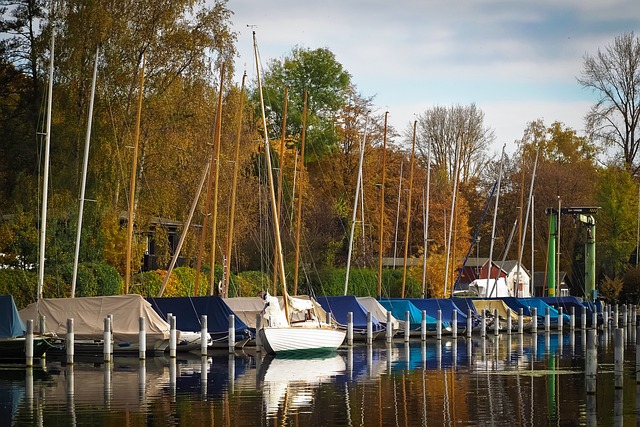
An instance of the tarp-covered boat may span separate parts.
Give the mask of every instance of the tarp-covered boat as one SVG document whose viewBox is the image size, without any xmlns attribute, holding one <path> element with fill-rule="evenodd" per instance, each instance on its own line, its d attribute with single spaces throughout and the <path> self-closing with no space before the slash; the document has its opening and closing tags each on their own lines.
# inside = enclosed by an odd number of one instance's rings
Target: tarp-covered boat
<svg viewBox="0 0 640 427">
<path fill-rule="evenodd" d="M 147 299 L 153 308 L 163 319 L 167 319 L 167 314 L 170 313 L 177 318 L 177 328 L 182 331 L 200 332 L 201 328 L 201 315 L 207 315 L 207 328 L 212 340 L 212 347 L 228 347 L 229 327 L 229 315 L 235 314 L 222 298 L 215 296 L 201 296 L 199 297 L 174 297 L 152 298 Z M 242 348 L 248 340 L 252 338 L 249 328 L 240 318 L 236 318 L 234 322 L 236 342 L 236 348 Z"/>
<path fill-rule="evenodd" d="M 367 338 L 367 318 L 368 310 L 358 302 L 355 296 L 349 295 L 344 296 L 327 296 L 315 297 L 325 311 L 331 312 L 334 317 L 341 327 L 346 328 L 348 324 L 348 313 L 352 312 L 354 339 L 362 340 Z M 372 338 L 375 339 L 379 334 L 384 333 L 385 328 L 372 313 Z"/>
<path fill-rule="evenodd" d="M 102 346 L 104 335 L 104 318 L 108 315 L 113 315 L 113 353 L 137 353 L 139 349 L 139 317 L 146 317 L 146 353 L 162 353 L 169 345 L 169 324 L 162 319 L 145 299 L 139 295 L 130 294 L 128 295 L 42 299 L 20 311 L 20 316 L 23 321 L 27 319 L 38 319 L 41 314 L 46 318 L 46 332 L 55 334 L 60 337 L 66 337 L 67 319 L 74 318 L 75 353 L 88 352 L 102 352 Z"/>
<path fill-rule="evenodd" d="M 393 316 L 401 322 L 400 331 L 404 333 L 406 313 L 409 312 L 410 326 L 410 335 L 417 335 L 421 334 L 422 315 L 422 311 L 419 309 L 407 299 L 382 299 L 378 301 L 384 308 L 392 312 Z M 426 322 L 427 334 L 432 335 L 436 333 L 437 325 L 436 318 L 426 314 Z M 442 333 L 450 332 L 450 323 L 443 320 L 442 323 Z"/>
</svg>

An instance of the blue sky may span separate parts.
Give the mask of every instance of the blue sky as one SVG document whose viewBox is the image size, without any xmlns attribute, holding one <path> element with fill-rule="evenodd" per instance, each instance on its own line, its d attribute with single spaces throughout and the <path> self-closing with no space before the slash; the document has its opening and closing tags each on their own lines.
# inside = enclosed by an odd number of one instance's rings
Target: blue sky
<svg viewBox="0 0 640 427">
<path fill-rule="evenodd" d="M 475 104 L 485 113 L 485 124 L 494 130 L 496 136 L 495 153 L 506 142 L 508 151 L 513 151 L 513 141 L 521 137 L 528 122 L 542 117 L 547 125 L 557 120 L 583 133 L 583 118 L 597 97 L 581 87 L 575 79 L 581 74 L 583 57 L 605 48 L 620 34 L 633 31 L 640 36 L 640 3 L 636 0 L 465 0 L 447 1 L 417 0 L 327 0 L 312 2 L 301 0 L 228 0 L 227 7 L 234 12 L 231 20 L 238 35 L 237 81 L 245 68 L 249 77 L 254 78 L 251 31 L 255 28 L 263 67 L 271 59 L 284 57 L 296 46 L 313 49 L 323 47 L 330 49 L 352 77 L 352 81 L 363 96 L 375 96 L 374 103 L 380 112 L 389 111 L 389 121 L 402 132 L 418 114 L 436 105 Z"/>
</svg>

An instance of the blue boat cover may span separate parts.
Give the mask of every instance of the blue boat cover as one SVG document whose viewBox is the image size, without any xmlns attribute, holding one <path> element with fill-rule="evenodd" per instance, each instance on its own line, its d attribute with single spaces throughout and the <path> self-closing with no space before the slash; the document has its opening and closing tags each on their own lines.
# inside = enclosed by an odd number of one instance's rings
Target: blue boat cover
<svg viewBox="0 0 640 427">
<path fill-rule="evenodd" d="M 366 330 L 367 326 L 367 315 L 368 311 L 362 306 L 355 296 L 349 295 L 345 296 L 324 296 L 315 298 L 325 311 L 332 313 L 337 322 L 344 326 L 348 325 L 348 313 L 353 312 L 353 324 L 354 330 Z M 372 322 L 373 332 L 377 332 L 384 329 L 378 320 L 372 314 Z"/>
<path fill-rule="evenodd" d="M 167 314 L 172 313 L 177 319 L 177 330 L 198 332 L 201 330 L 200 315 L 207 315 L 207 325 L 208 331 L 214 340 L 222 336 L 227 336 L 229 328 L 229 315 L 234 314 L 222 298 L 215 296 L 203 296 L 199 297 L 179 297 L 147 298 L 152 307 L 163 319 L 167 320 Z M 236 333 L 236 337 L 239 339 L 245 335 L 249 328 L 245 323 L 236 316 L 234 322 Z"/>
<path fill-rule="evenodd" d="M 391 311 L 393 316 L 400 321 L 404 321 L 406 316 L 407 310 L 410 314 L 410 329 L 417 329 L 421 327 L 422 317 L 422 311 L 417 308 L 413 303 L 406 299 L 382 299 L 378 301 L 386 310 Z M 437 319 L 427 314 L 426 319 L 427 326 L 431 329 L 436 327 L 436 320 Z M 443 322 L 443 326 L 446 325 L 448 326 L 448 322 Z"/>
<path fill-rule="evenodd" d="M 4 294 L 6 295 L 0 295 L 0 338 L 9 338 L 21 336 L 26 332 L 26 328 L 20 317 L 12 295 Z"/>
<path fill-rule="evenodd" d="M 454 297 L 450 299 L 463 313 L 467 313 L 470 309 L 474 317 L 478 318 L 480 317 L 473 303 L 473 299 L 471 298 Z"/>
<path fill-rule="evenodd" d="M 458 327 L 462 328 L 466 327 L 467 313 L 462 311 L 458 306 L 456 306 L 452 300 L 447 298 L 430 298 L 426 299 L 412 298 L 408 300 L 420 310 L 425 310 L 428 315 L 437 319 L 437 311 L 441 309 L 443 321 L 452 322 L 454 313 L 456 314 Z"/>
<path fill-rule="evenodd" d="M 543 301 L 541 298 L 524 298 L 519 301 L 530 309 L 537 308 L 537 316 L 545 316 L 547 308 L 549 308 L 551 322 L 557 323 L 559 315 L 559 310 Z M 563 318 L 565 322 L 568 322 L 570 319 L 569 315 L 565 313 L 563 307 Z"/>
</svg>

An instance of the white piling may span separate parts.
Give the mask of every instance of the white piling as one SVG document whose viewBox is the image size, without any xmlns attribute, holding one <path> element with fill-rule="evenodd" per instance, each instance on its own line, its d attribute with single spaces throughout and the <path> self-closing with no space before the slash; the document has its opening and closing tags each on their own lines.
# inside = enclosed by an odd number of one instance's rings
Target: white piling
<svg viewBox="0 0 640 427">
<path fill-rule="evenodd" d="M 256 331 L 255 335 L 256 347 L 256 351 L 261 353 L 262 349 L 262 345 L 261 338 L 259 332 L 261 330 L 262 324 L 262 316 L 259 312 L 257 315 L 256 313 Z"/>
<path fill-rule="evenodd" d="M 596 329 L 591 329 L 587 331 L 586 348 L 586 370 L 585 374 L 586 386 L 586 394 L 596 394 L 597 382 L 597 356 L 596 333 Z"/>
<path fill-rule="evenodd" d="M 507 329 L 506 333 L 509 335 L 511 335 L 512 323 L 511 313 L 511 309 L 507 309 Z"/>
<path fill-rule="evenodd" d="M 454 309 L 452 313 L 452 322 L 451 326 L 452 330 L 452 336 L 453 338 L 457 338 L 457 328 L 458 330 L 457 321 L 457 311 Z"/>
<path fill-rule="evenodd" d="M 570 321 L 570 329 L 572 333 L 575 331 L 575 306 L 572 306 L 571 308 Z"/>
<path fill-rule="evenodd" d="M 391 311 L 387 311 L 386 330 L 386 341 L 387 343 L 391 343 L 393 336 L 393 330 L 392 315 Z"/>
<path fill-rule="evenodd" d="M 467 338 L 471 338 L 473 330 L 473 313 L 471 309 L 468 309 L 467 314 L 466 333 Z"/>
<path fill-rule="evenodd" d="M 353 312 L 348 312 L 347 315 L 347 345 L 349 346 L 353 346 Z"/>
<path fill-rule="evenodd" d="M 200 338 L 200 356 L 206 356 L 208 351 L 208 320 L 207 315 L 201 315 L 200 321 L 201 325 Z"/>
<path fill-rule="evenodd" d="M 329 310 L 327 313 L 326 311 L 326 323 L 327 325 L 331 325 L 332 323 L 332 314 Z"/>
<path fill-rule="evenodd" d="M 524 327 L 523 308 L 519 308 L 518 313 L 518 334 L 523 334 Z"/>
<path fill-rule="evenodd" d="M 597 330 L 598 329 L 597 312 L 594 311 L 592 314 L 592 327 Z"/>
<path fill-rule="evenodd" d="M 563 311 L 563 307 L 559 307 L 558 310 L 558 320 L 557 329 L 559 333 L 562 333 L 563 329 L 564 315 Z"/>
<path fill-rule="evenodd" d="M 367 345 L 372 345 L 373 337 L 373 336 L 372 316 L 371 312 L 367 312 L 367 337 L 366 339 Z"/>
<path fill-rule="evenodd" d="M 45 316 L 42 314 L 40 314 L 38 319 L 39 323 L 38 327 L 39 329 L 40 334 L 45 334 L 47 330 L 46 323 L 46 316 Z"/>
<path fill-rule="evenodd" d="M 439 341 L 442 337 L 442 311 L 438 309 L 437 313 L 436 326 L 436 337 Z"/>
<path fill-rule="evenodd" d="M 486 335 L 486 320 L 485 311 L 483 310 L 481 317 L 481 329 L 480 334 L 481 332 L 481 337 L 485 337 Z"/>
<path fill-rule="evenodd" d="M 235 351 L 235 344 L 236 340 L 235 331 L 235 315 L 231 314 L 230 314 L 228 320 L 229 318 L 228 343 L 228 349 L 229 353 L 234 353 Z"/>
<path fill-rule="evenodd" d="M 623 327 L 626 328 L 627 328 L 629 316 L 628 315 L 628 306 L 626 305 L 624 305 L 623 316 Z"/>
<path fill-rule="evenodd" d="M 111 362 L 112 352 L 111 346 L 112 342 L 111 327 L 111 320 L 108 316 L 104 318 L 104 324 L 103 347 L 103 358 L 104 362 Z"/>
<path fill-rule="evenodd" d="M 584 305 L 582 308 L 581 317 L 581 321 L 582 329 L 585 330 L 587 329 L 587 315 L 586 308 Z"/>
<path fill-rule="evenodd" d="M 633 325 L 637 324 L 637 307 L 636 305 L 632 305 L 632 320 L 631 320 Z"/>
<path fill-rule="evenodd" d="M 545 332 L 549 332 L 550 330 L 550 307 L 546 307 L 546 309 L 544 323 Z"/>
<path fill-rule="evenodd" d="M 410 336 L 410 312 L 406 310 L 405 316 L 404 335 L 404 341 L 408 343 Z"/>
<path fill-rule="evenodd" d="M 145 360 L 146 358 L 146 318 L 142 316 L 139 319 L 139 360 Z"/>
<path fill-rule="evenodd" d="M 177 318 L 171 314 L 168 316 L 170 328 L 169 349 L 169 358 L 176 358 L 177 354 L 176 355 L 177 343 Z"/>
<path fill-rule="evenodd" d="M 70 317 L 67 321 L 67 332 L 65 341 L 66 353 L 66 363 L 71 366 L 74 362 L 74 350 L 75 346 L 74 327 L 74 319 Z"/>
<path fill-rule="evenodd" d="M 499 335 L 500 329 L 500 320 L 499 316 L 498 311 L 499 310 L 495 309 L 493 315 L 494 313 L 494 333 L 497 337 Z"/>
<path fill-rule="evenodd" d="M 619 317 L 619 308 L 618 304 L 615 304 L 615 307 L 613 319 L 613 326 L 614 330 L 617 329 L 618 329 Z"/>
<path fill-rule="evenodd" d="M 534 335 L 535 334 L 537 333 L 538 319 L 537 309 L 538 308 L 534 307 L 532 309 L 532 326 L 531 331 Z"/>
<path fill-rule="evenodd" d="M 624 328 L 617 328 L 615 331 L 615 337 L 614 360 L 614 374 L 615 388 L 620 390 L 623 386 L 623 376 L 624 354 Z"/>
<path fill-rule="evenodd" d="M 26 324 L 27 329 L 25 339 L 25 343 L 26 365 L 28 367 L 33 367 L 34 349 L 34 323 L 32 319 L 28 319 Z"/>
<path fill-rule="evenodd" d="M 421 341 L 426 341 L 427 329 L 426 317 L 427 315 L 425 310 L 422 310 L 421 315 Z"/>
</svg>

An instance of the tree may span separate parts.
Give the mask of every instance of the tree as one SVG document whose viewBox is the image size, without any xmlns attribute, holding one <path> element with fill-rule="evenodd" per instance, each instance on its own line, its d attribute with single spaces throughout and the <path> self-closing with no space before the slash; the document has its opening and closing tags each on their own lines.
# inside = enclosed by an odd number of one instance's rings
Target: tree
<svg viewBox="0 0 640 427">
<path fill-rule="evenodd" d="M 600 172 L 596 192 L 596 200 L 601 209 L 597 216 L 597 240 L 598 256 L 602 273 L 611 277 L 621 276 L 625 272 L 629 258 L 636 245 L 637 215 L 638 197 L 635 183 L 629 171 L 616 166 L 610 166 Z"/>
<path fill-rule="evenodd" d="M 487 153 L 490 145 L 495 139 L 494 133 L 491 129 L 484 126 L 484 114 L 474 103 L 467 106 L 457 105 L 449 107 L 437 106 L 420 114 L 418 118 L 418 135 L 416 143 L 416 147 L 421 159 L 421 163 L 426 164 L 427 152 L 430 145 L 432 163 L 435 168 L 445 170 L 451 180 L 455 170 L 455 158 L 458 147 L 460 152 L 459 171 L 460 181 L 464 183 L 472 179 L 477 178 L 490 159 Z"/>
<path fill-rule="evenodd" d="M 599 48 L 596 56 L 584 55 L 582 76 L 577 79 L 584 88 L 590 89 L 600 97 L 586 117 L 587 126 L 594 138 L 599 140 L 606 146 L 616 146 L 621 149 L 625 167 L 635 175 L 640 166 L 636 161 L 640 144 L 640 139 L 636 133 L 637 127 L 640 120 L 640 38 L 635 37 L 633 32 L 629 32 L 615 38 L 613 43 L 602 52 Z"/>
<path fill-rule="evenodd" d="M 304 92 L 308 90 L 307 132 L 306 139 L 308 158 L 320 157 L 336 148 L 339 138 L 334 123 L 339 111 L 345 104 L 351 88 L 350 75 L 336 59 L 334 54 L 328 48 L 308 49 L 296 47 L 282 60 L 272 60 L 263 74 L 262 82 L 264 99 L 272 101 L 265 106 L 269 126 L 279 132 L 283 114 L 283 95 L 285 86 L 289 87 L 289 102 L 287 118 L 287 133 L 299 136 L 301 128 Z M 256 89 L 253 95 L 255 101 L 259 95 Z"/>
</svg>

